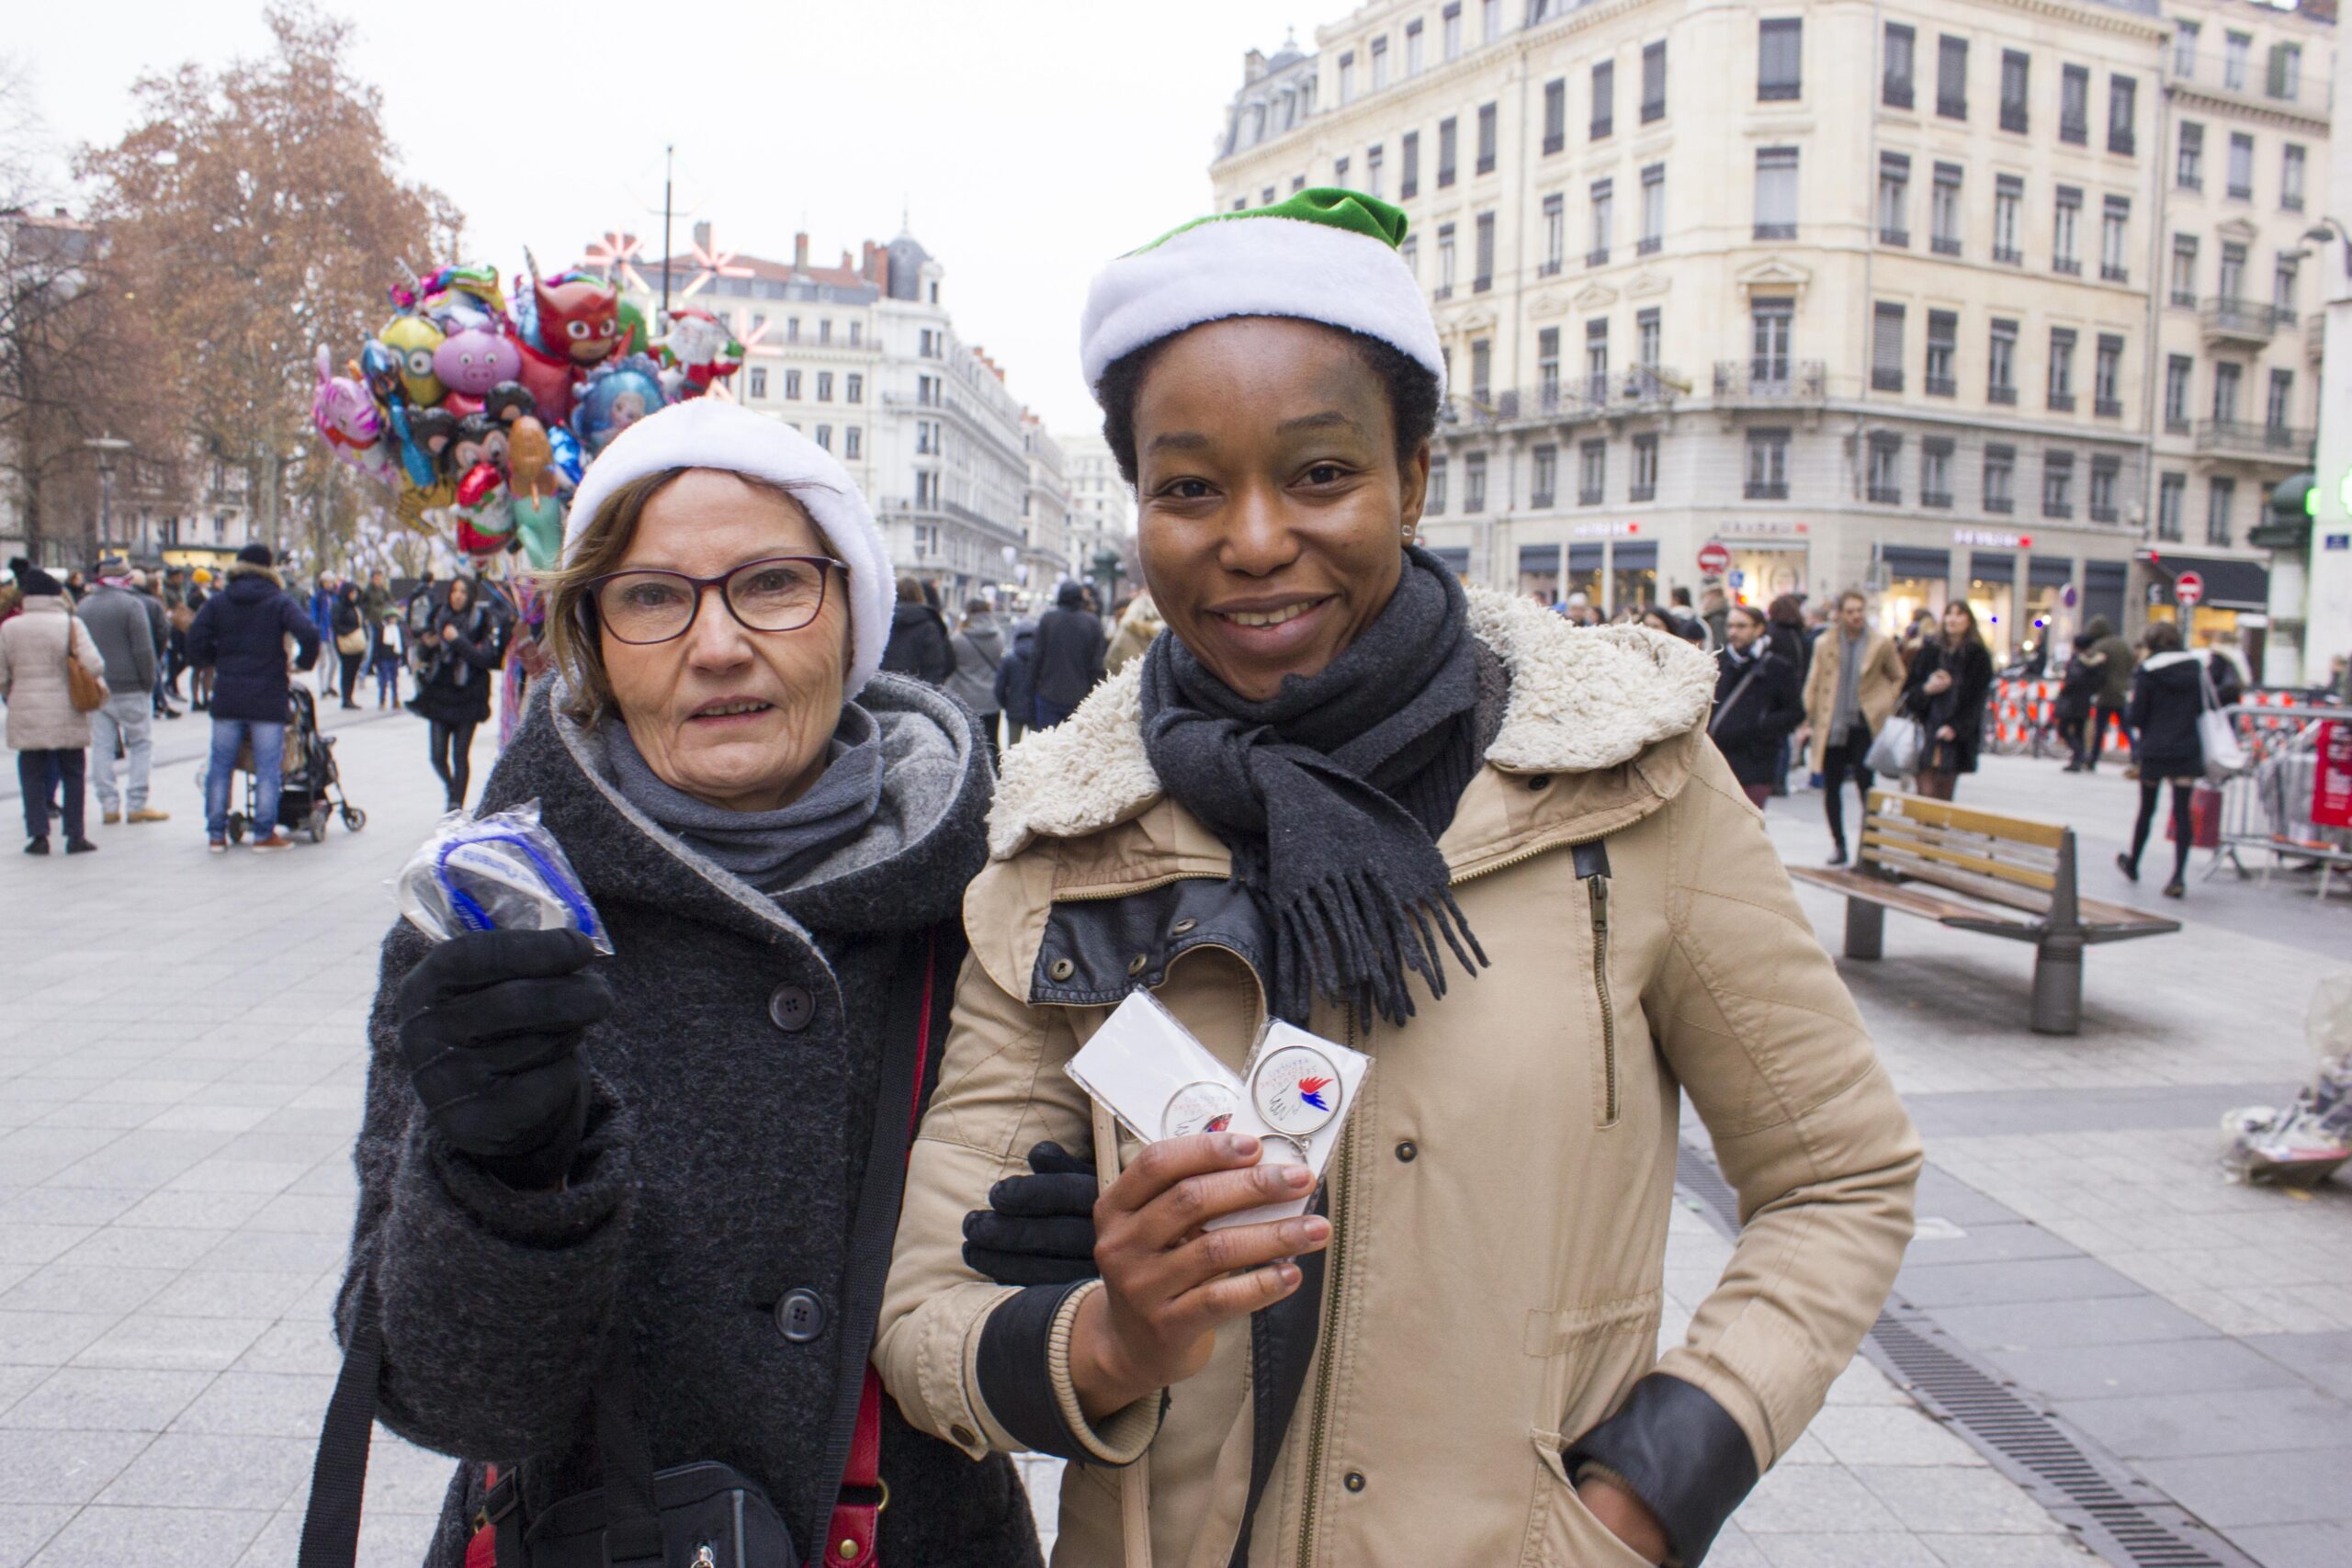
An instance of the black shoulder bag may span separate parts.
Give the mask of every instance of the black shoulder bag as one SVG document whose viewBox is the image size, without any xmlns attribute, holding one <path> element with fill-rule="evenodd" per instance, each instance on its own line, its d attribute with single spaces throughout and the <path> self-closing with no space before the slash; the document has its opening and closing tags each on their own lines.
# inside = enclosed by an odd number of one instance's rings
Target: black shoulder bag
<svg viewBox="0 0 2352 1568">
<path fill-rule="evenodd" d="M 477 1543 L 486 1531 L 493 1543 L 490 1568 L 802 1568 L 789 1530 L 762 1486 L 728 1465 L 705 1461 L 655 1471 L 637 1414 L 632 1359 L 623 1335 L 606 1351 L 609 1362 L 594 1393 L 596 1446 L 605 1484 L 526 1517 L 516 1471 L 497 1467 L 473 1526 Z M 869 1356 L 903 1190 L 906 1156 L 914 1123 L 886 1110 L 902 1104 L 919 1109 L 932 1051 L 932 1003 L 941 974 L 952 980 L 960 964 L 961 931 L 952 923 L 909 938 L 888 1004 L 876 1116 L 848 1255 L 834 1402 L 824 1474 L 843 1475 L 859 1433 Z M 298 1561 L 300 1568 L 354 1568 L 368 1455 L 384 1352 L 380 1304 L 372 1277 L 365 1278 L 345 1359 L 322 1424 Z M 871 1562 L 870 1517 L 863 1556 Z"/>
</svg>

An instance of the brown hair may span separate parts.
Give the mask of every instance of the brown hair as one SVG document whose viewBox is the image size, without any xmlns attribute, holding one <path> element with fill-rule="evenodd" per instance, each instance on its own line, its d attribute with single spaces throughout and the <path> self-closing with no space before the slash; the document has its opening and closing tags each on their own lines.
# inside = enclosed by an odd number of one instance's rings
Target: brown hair
<svg viewBox="0 0 2352 1568">
<path fill-rule="evenodd" d="M 677 467 L 641 476 L 618 487 L 605 501 L 558 568 L 537 575 L 538 585 L 548 599 L 541 636 L 563 681 L 562 708 L 566 716 L 585 726 L 597 721 L 614 700 L 601 653 L 601 638 L 588 607 L 588 583 L 622 569 L 647 504 L 689 468 Z M 791 487 L 733 470 L 728 472 L 743 484 L 783 499 L 803 513 L 822 540 L 824 533 Z"/>
</svg>

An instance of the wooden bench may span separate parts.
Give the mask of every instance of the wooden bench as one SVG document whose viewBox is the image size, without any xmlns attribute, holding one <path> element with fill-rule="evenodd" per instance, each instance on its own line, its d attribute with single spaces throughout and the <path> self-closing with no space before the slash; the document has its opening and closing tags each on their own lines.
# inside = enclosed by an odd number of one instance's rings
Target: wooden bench
<svg viewBox="0 0 2352 1568">
<path fill-rule="evenodd" d="M 2070 827 L 2042 819 L 2005 816 L 1889 790 L 1871 793 L 1853 868 L 1791 868 L 1792 877 L 1847 896 L 1846 956 L 1874 961 L 1883 955 L 1884 913 L 1890 908 L 1956 929 L 2035 943 L 2037 950 L 2030 1026 L 2038 1032 L 2071 1035 L 2079 1032 L 2084 949 L 2088 945 L 2178 931 L 2178 920 L 2081 897 L 2077 891 L 2076 840 Z"/>
</svg>

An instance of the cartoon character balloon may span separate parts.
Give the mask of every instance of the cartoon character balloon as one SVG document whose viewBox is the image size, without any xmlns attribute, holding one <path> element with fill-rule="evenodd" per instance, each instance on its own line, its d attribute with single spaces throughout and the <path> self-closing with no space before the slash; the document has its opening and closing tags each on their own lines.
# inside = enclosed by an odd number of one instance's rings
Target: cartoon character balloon
<svg viewBox="0 0 2352 1568">
<path fill-rule="evenodd" d="M 512 342 L 494 329 L 468 328 L 447 337 L 431 355 L 434 373 L 451 390 L 479 400 L 484 398 L 498 383 L 511 379 L 520 371 L 521 355 Z"/>
<path fill-rule="evenodd" d="M 312 423 L 337 459 L 380 483 L 395 482 L 399 472 L 385 441 L 385 423 L 365 386 L 357 379 L 333 376 L 331 351 L 322 344 L 316 352 L 316 384 L 312 411 Z"/>
<path fill-rule="evenodd" d="M 645 416 L 665 406 L 667 400 L 662 387 L 659 367 L 649 356 L 634 355 L 600 367 L 592 374 L 580 391 L 571 422 L 573 433 L 591 456 L 601 452 L 617 434 Z"/>
<path fill-rule="evenodd" d="M 673 400 L 702 395 L 717 380 L 733 375 L 741 365 L 743 350 L 729 330 L 709 312 L 698 310 L 684 310 L 673 312 L 671 328 L 658 343 L 664 364 L 672 368 L 665 379 Z"/>
<path fill-rule="evenodd" d="M 401 377 L 403 391 L 410 401 L 422 409 L 440 403 L 447 389 L 435 371 L 435 355 L 446 340 L 440 329 L 421 316 L 406 314 L 396 317 L 379 333 L 379 339 L 401 358 Z"/>
<path fill-rule="evenodd" d="M 573 365 L 584 369 L 601 364 L 612 355 L 619 343 L 618 292 L 609 284 L 584 274 L 565 274 L 554 285 L 533 279 L 539 346 L 550 355 L 567 356 Z"/>
</svg>

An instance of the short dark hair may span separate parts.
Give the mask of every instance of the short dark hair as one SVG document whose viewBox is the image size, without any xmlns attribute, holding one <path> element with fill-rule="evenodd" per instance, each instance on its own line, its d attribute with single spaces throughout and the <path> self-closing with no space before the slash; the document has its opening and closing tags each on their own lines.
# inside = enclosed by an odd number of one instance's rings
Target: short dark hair
<svg viewBox="0 0 2352 1568">
<path fill-rule="evenodd" d="M 1390 406 L 1399 468 L 1407 466 L 1435 428 L 1439 412 L 1438 378 L 1426 367 L 1389 343 L 1351 330 L 1315 322 L 1347 338 L 1354 351 L 1382 382 Z M 1093 390 L 1103 413 L 1102 433 L 1124 479 L 1132 486 L 1137 482 L 1139 468 L 1133 413 L 1143 383 L 1159 355 L 1182 333 L 1170 333 L 1128 353 L 1107 367 Z"/>
<path fill-rule="evenodd" d="M 2150 623 L 2143 635 L 2144 645 L 2151 653 L 2179 651 L 2185 647 L 2182 633 L 2177 624 L 2170 621 L 2157 620 Z"/>
</svg>

